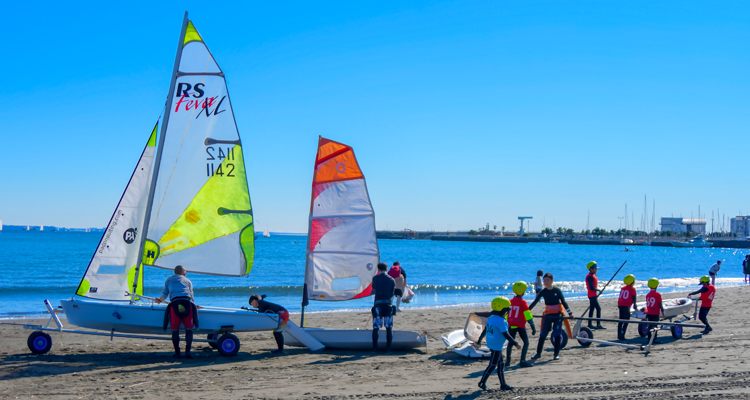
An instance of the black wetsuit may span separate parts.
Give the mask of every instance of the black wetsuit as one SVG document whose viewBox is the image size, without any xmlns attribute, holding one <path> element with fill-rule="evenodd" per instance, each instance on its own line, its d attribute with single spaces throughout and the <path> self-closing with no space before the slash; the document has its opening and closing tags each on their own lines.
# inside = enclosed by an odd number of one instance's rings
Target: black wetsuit
<svg viewBox="0 0 750 400">
<path fill-rule="evenodd" d="M 707 316 L 711 308 L 712 307 L 707 307 L 701 306 L 699 312 L 698 319 L 705 324 L 706 330 L 711 331 L 712 329 L 708 323 Z M 689 294 L 688 296 L 691 296 L 708 292 L 709 290 L 707 286 L 703 286 L 700 290 Z"/>
<path fill-rule="evenodd" d="M 276 314 L 283 311 L 287 311 L 283 306 L 270 302 L 263 300 L 258 300 L 258 312 L 265 313 L 269 311 Z M 278 350 L 279 352 L 283 351 L 284 345 L 284 337 L 282 332 L 275 332 L 274 330 L 273 335 L 277 344 Z"/>
<path fill-rule="evenodd" d="M 392 332 L 393 312 L 392 300 L 395 294 L 395 280 L 384 272 L 382 272 L 373 277 L 372 284 L 372 288 L 374 295 L 374 305 L 372 310 L 373 318 L 382 318 L 387 332 L 387 344 L 386 351 L 390 351 L 393 336 Z M 380 325 L 374 321 L 373 326 L 372 340 L 373 344 L 373 349 L 377 352 L 377 344 L 379 336 L 379 329 Z"/>
<path fill-rule="evenodd" d="M 596 277 L 591 273 L 586 276 L 586 287 L 589 293 L 589 297 L 588 298 L 590 302 L 588 318 L 592 318 L 595 310 L 596 312 L 596 318 L 601 318 L 601 307 L 599 304 L 597 295 L 591 296 L 591 292 L 597 290 L 597 284 L 595 281 Z M 593 328 L 593 321 L 589 320 L 587 325 L 591 328 Z M 601 326 L 601 324 L 598 320 L 597 326 Z"/>
<path fill-rule="evenodd" d="M 558 356 L 562 343 L 562 329 L 563 319 L 559 317 L 563 314 L 561 312 L 553 314 L 546 314 L 542 319 L 540 334 L 537 348 L 536 357 L 541 356 L 544 344 L 548 333 L 552 332 L 551 338 L 554 348 L 554 355 Z M 559 288 L 554 288 L 550 289 L 544 288 L 537 295 L 534 301 L 529 307 L 530 310 L 534 308 L 539 301 L 543 298 L 546 306 L 561 305 L 568 311 L 569 307 L 564 298 L 563 294 Z"/>
<path fill-rule="evenodd" d="M 489 363 L 480 380 L 479 386 L 484 389 L 487 380 L 495 368 L 497 368 L 497 374 L 501 384 L 501 388 L 511 388 L 506 383 L 504 375 L 505 363 L 502 354 L 502 349 L 496 350 L 491 349 L 491 353 Z M 518 344 L 510 334 L 507 331 L 502 333 L 506 340 L 508 349 Z M 485 326 L 477 342 L 480 345 L 486 334 L 487 326 Z M 497 315 L 504 318 L 507 312 L 502 312 L 492 311 L 490 315 Z"/>
</svg>

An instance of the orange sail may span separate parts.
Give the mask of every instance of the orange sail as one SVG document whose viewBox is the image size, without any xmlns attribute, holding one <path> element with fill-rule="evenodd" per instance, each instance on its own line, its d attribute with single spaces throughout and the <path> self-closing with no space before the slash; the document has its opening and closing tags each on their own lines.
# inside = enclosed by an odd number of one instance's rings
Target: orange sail
<svg viewBox="0 0 750 400">
<path fill-rule="evenodd" d="M 364 177 L 351 147 L 343 144 L 320 137 L 313 176 L 305 276 L 306 300 L 348 300 L 370 295 L 372 278 L 377 271 L 376 266 L 379 260 L 379 250 L 376 238 L 374 215 Z"/>
</svg>

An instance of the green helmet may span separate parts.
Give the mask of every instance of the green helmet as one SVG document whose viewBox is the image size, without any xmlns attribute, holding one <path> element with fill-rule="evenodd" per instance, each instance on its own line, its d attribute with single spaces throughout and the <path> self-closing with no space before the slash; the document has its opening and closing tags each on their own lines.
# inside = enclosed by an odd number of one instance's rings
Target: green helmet
<svg viewBox="0 0 750 400">
<path fill-rule="evenodd" d="M 517 281 L 519 282 L 514 283 L 512 287 L 512 290 L 516 295 L 521 296 L 525 293 L 528 287 L 526 283 L 522 281 Z"/>
<path fill-rule="evenodd" d="M 586 266 L 589 271 L 592 267 L 596 267 L 598 268 L 596 261 L 590 261 Z"/>
<path fill-rule="evenodd" d="M 492 306 L 493 311 L 501 311 L 505 309 L 510 307 L 510 300 L 507 298 L 503 296 L 499 296 L 494 299 L 493 300 L 491 304 Z"/>
<path fill-rule="evenodd" d="M 652 289 L 656 289 L 659 285 L 659 280 L 656 278 L 650 278 L 648 282 L 648 287 Z"/>
<path fill-rule="evenodd" d="M 623 280 L 626 285 L 630 285 L 634 283 L 635 281 L 635 276 L 632 274 L 628 274 L 630 275 L 625 276 Z"/>
<path fill-rule="evenodd" d="M 705 275 L 701 277 L 699 282 L 702 283 L 710 283 L 710 277 L 706 275 Z"/>
</svg>

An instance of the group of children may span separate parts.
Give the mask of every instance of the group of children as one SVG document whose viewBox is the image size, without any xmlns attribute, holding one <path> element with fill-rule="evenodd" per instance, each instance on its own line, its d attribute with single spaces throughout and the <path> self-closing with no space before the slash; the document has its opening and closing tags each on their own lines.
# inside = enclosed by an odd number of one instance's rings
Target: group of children
<svg viewBox="0 0 750 400">
<path fill-rule="evenodd" d="M 523 297 L 528 287 L 522 280 L 513 284 L 512 289 L 515 296 L 511 300 L 504 296 L 496 297 L 491 303 L 493 311 L 478 342 L 486 335 L 487 346 L 491 352 L 490 361 L 478 385 L 483 390 L 488 390 L 485 382 L 496 368 L 501 385 L 500 390 L 510 390 L 514 388 L 507 384 L 504 375 L 505 366 L 510 363 L 513 346 L 521 351 L 519 367 L 524 368 L 534 365 L 526 361 L 529 340 L 526 330 L 526 322 L 531 326 L 532 335 L 537 334 L 531 311 L 543 298 L 545 305 L 536 353 L 532 360 L 540 359 L 547 335 L 551 333 L 551 339 L 554 349 L 553 359 L 558 361 L 563 339 L 563 317 L 573 315 L 560 289 L 553 286 L 554 279 L 551 273 L 544 274 L 540 269 L 537 274 L 535 285 L 536 296 L 530 307 Z M 619 319 L 625 321 L 631 318 L 631 309 L 637 312 L 635 282 L 635 275 L 629 274 L 623 279 L 624 285 L 621 289 L 618 300 Z M 712 331 L 707 319 L 715 294 L 715 289 L 708 275 L 700 278 L 701 289 L 688 295 L 688 297 L 700 294 L 701 306 L 698 319 L 707 327 L 700 333 L 707 334 Z M 646 283 L 650 290 L 646 295 L 646 305 L 645 312 L 647 321 L 659 321 L 664 315 L 664 308 L 661 295 L 657 290 L 659 283 L 658 278 L 652 278 Z M 590 304 L 589 313 L 590 319 L 596 309 L 597 318 L 601 318 L 601 308 L 597 300 L 603 291 L 598 289 L 596 274 L 598 267 L 594 260 L 586 264 L 589 273 L 586 277 L 586 285 Z M 618 340 L 624 340 L 628 322 L 618 322 Z M 589 329 L 605 329 L 597 320 L 597 327 L 589 320 Z M 656 340 L 657 329 L 649 329 L 648 340 L 654 335 L 654 344 Z M 508 342 L 506 358 L 503 358 L 502 351 L 506 341 Z M 517 335 L 523 343 L 522 347 L 515 339 Z"/>
</svg>

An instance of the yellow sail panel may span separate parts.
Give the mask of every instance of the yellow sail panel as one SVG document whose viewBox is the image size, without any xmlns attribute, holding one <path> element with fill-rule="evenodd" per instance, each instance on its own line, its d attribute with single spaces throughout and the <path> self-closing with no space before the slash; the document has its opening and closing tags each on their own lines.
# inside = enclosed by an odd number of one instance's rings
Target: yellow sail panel
<svg viewBox="0 0 750 400">
<path fill-rule="evenodd" d="M 241 146 L 236 144 L 229 152 L 227 156 L 208 180 L 174 224 L 170 227 L 158 242 L 161 252 L 159 257 L 164 257 L 174 253 L 198 246 L 215 239 L 239 232 L 253 223 L 251 207 Z M 241 242 L 246 242 L 248 238 L 242 238 Z"/>
<path fill-rule="evenodd" d="M 202 38 L 193 24 L 192 21 L 188 21 L 188 24 L 185 33 L 185 37 L 183 43 L 183 45 L 193 41 L 197 41 L 202 42 Z"/>
</svg>

